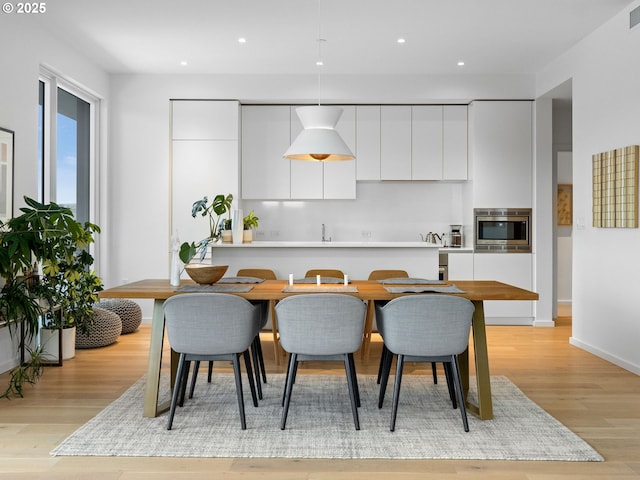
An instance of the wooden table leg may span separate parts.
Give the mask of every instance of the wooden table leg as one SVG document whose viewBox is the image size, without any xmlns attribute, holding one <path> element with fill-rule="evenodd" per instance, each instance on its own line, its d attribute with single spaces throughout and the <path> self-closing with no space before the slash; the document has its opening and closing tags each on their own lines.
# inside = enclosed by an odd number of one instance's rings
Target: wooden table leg
<svg viewBox="0 0 640 480">
<path fill-rule="evenodd" d="M 493 414 L 487 344 L 486 331 L 483 303 L 480 299 L 479 301 L 473 301 L 475 308 L 472 325 L 477 390 L 478 404 L 473 404 L 467 399 L 466 406 L 469 411 L 483 420 L 489 420 L 493 418 Z M 469 376 L 468 367 L 468 350 L 466 353 L 467 358 L 464 360 L 464 353 L 461 357 L 461 370 L 464 368 L 462 364 L 466 365 L 466 387 L 465 384 L 465 375 L 461 372 L 464 392 L 468 391 Z"/>
<path fill-rule="evenodd" d="M 373 321 L 375 310 L 375 303 L 372 299 L 367 302 L 367 307 L 365 321 L 361 351 L 361 357 L 364 361 L 369 359 L 371 336 L 372 335 Z"/>
<path fill-rule="evenodd" d="M 271 313 L 272 328 L 274 353 L 276 365 L 280 365 L 281 350 L 279 342 L 279 337 L 277 327 L 277 323 L 275 311 L 275 300 L 268 300 L 269 310 Z"/>
<path fill-rule="evenodd" d="M 162 412 L 163 407 L 158 406 L 159 387 L 165 324 L 163 306 L 164 300 L 156 299 L 154 302 L 148 364 L 144 401 L 143 415 L 146 417 L 155 417 Z"/>
</svg>

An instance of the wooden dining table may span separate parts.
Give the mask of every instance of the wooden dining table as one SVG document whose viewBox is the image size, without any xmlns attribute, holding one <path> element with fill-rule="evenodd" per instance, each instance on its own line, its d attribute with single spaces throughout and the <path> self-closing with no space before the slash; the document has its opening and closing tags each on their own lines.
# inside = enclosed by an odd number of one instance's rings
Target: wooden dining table
<svg viewBox="0 0 640 480">
<path fill-rule="evenodd" d="M 442 285 L 434 285 L 434 291 L 453 285 L 462 292 L 449 294 L 463 297 L 472 301 L 475 307 L 472 323 L 473 358 L 475 367 L 477 404 L 467 396 L 470 381 L 469 368 L 469 349 L 459 356 L 461 376 L 468 411 L 483 420 L 493 419 L 493 412 L 485 321 L 483 302 L 487 300 L 538 300 L 538 293 L 496 281 L 485 280 L 461 281 L 451 280 Z M 158 403 L 161 367 L 165 332 L 165 321 L 163 309 L 164 301 L 172 296 L 187 293 L 182 289 L 195 284 L 190 280 L 182 280 L 181 287 L 171 286 L 168 279 L 146 279 L 106 289 L 100 292 L 100 298 L 154 299 L 154 303 L 143 413 L 144 417 L 154 417 L 167 410 L 170 402 Z M 392 293 L 382 284 L 377 281 L 361 280 L 354 280 L 342 289 L 340 285 L 305 285 L 292 290 L 286 280 L 266 280 L 260 283 L 245 285 L 241 292 L 228 292 L 250 300 L 278 301 L 288 296 L 302 293 L 337 292 L 352 295 L 370 303 L 377 301 L 388 301 L 400 296 L 417 294 L 405 292 Z M 171 377 L 175 379 L 175 371 L 178 357 L 172 350 Z M 367 344 L 362 347 L 368 348 L 372 325 L 366 325 L 364 338 Z"/>
</svg>

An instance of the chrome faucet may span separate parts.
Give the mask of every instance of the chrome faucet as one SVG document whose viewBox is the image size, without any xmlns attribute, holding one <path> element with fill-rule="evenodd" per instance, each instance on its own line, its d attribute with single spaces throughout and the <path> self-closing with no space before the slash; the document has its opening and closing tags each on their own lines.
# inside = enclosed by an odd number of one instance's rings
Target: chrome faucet
<svg viewBox="0 0 640 480">
<path fill-rule="evenodd" d="M 327 240 L 326 235 L 326 228 L 324 222 L 322 225 L 322 242 L 329 242 L 331 241 L 331 237 L 330 236 Z"/>
</svg>

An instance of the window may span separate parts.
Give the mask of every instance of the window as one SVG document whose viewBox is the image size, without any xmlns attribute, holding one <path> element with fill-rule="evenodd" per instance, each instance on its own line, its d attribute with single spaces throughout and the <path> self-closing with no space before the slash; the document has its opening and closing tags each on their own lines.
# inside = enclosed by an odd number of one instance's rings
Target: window
<svg viewBox="0 0 640 480">
<path fill-rule="evenodd" d="M 46 69 L 42 69 L 39 85 L 38 140 L 40 198 L 44 203 L 55 202 L 71 209 L 78 221 L 98 223 L 96 202 L 98 195 L 96 188 L 97 183 L 96 154 L 97 124 L 99 100 L 88 92 Z"/>
</svg>

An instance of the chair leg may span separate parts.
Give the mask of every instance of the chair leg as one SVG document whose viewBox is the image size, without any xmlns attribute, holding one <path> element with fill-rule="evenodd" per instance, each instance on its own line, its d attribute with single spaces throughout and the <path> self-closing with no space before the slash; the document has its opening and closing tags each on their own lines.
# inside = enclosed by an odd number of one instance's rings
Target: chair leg
<svg viewBox="0 0 640 480">
<path fill-rule="evenodd" d="M 378 408 L 382 408 L 388 382 L 391 367 L 393 359 L 393 353 L 387 349 L 385 356 L 384 365 L 381 366 L 381 375 L 379 395 L 378 404 Z"/>
<path fill-rule="evenodd" d="M 432 369 L 433 383 L 436 384 L 438 383 L 437 374 L 436 362 L 432 362 Z"/>
<path fill-rule="evenodd" d="M 257 388 L 258 398 L 262 400 L 263 397 L 262 392 L 262 388 L 260 376 L 260 371 L 259 358 L 258 360 L 259 355 L 257 343 L 259 338 L 257 335 L 252 342 L 251 347 L 251 357 L 252 357 L 255 376 L 255 381 Z"/>
<path fill-rule="evenodd" d="M 395 428 L 397 413 L 402 376 L 404 360 L 404 355 L 398 353 L 397 357 L 396 376 L 395 380 L 392 407 L 392 412 L 390 426 L 390 431 L 395 431 Z"/>
<path fill-rule="evenodd" d="M 355 428 L 356 430 L 360 430 L 359 418 L 357 409 L 359 405 L 359 399 L 357 399 L 357 379 L 355 375 L 355 368 L 352 364 L 352 360 L 348 356 L 353 354 L 347 354 L 344 358 L 345 371 L 346 373 L 351 405 Z"/>
<path fill-rule="evenodd" d="M 452 355 L 452 371 L 455 382 L 458 400 L 458 404 L 460 405 L 460 409 L 464 428 L 465 432 L 469 432 L 468 422 L 461 381 L 458 360 L 457 355 Z"/>
<path fill-rule="evenodd" d="M 211 383 L 212 379 L 213 369 L 214 363 L 213 361 L 209 361 L 208 368 L 208 377 L 207 379 L 208 383 Z"/>
<path fill-rule="evenodd" d="M 233 364 L 236 387 L 237 398 L 239 409 L 241 424 L 241 429 L 244 430 L 246 429 L 246 421 L 244 405 L 242 385 L 241 372 L 239 358 L 240 353 L 233 356 Z"/>
<path fill-rule="evenodd" d="M 190 369 L 191 361 L 185 360 L 184 373 L 183 378 L 182 376 L 179 390 L 180 394 L 178 404 L 181 407 L 183 407 L 186 394 L 186 388 L 188 380 L 188 377 Z"/>
<path fill-rule="evenodd" d="M 349 353 L 347 357 L 350 363 L 351 373 L 352 378 L 355 388 L 355 392 L 356 406 L 361 408 L 361 403 L 359 390 L 356 373 L 354 357 L 353 353 Z"/>
<path fill-rule="evenodd" d="M 453 409 L 457 408 L 456 394 L 454 380 L 452 372 L 452 366 L 450 362 L 443 362 L 444 370 L 450 398 L 452 403 Z"/>
<path fill-rule="evenodd" d="M 260 337 L 259 332 L 256 338 L 257 338 L 257 346 L 259 363 L 260 367 L 260 371 L 262 375 L 262 379 L 263 383 L 267 383 L 266 371 L 264 362 L 263 351 Z"/>
<path fill-rule="evenodd" d="M 195 361 L 194 364 L 194 370 L 192 376 L 189 392 L 189 394 L 188 398 L 191 399 L 193 398 L 194 391 L 196 383 L 198 373 L 200 364 L 200 361 Z"/>
<path fill-rule="evenodd" d="M 285 429 L 290 402 L 292 390 L 297 363 L 297 354 L 293 353 L 290 353 L 289 365 L 288 368 L 287 377 L 285 383 L 285 390 L 284 395 L 283 408 L 280 427 L 282 431 Z"/>
<path fill-rule="evenodd" d="M 179 359 L 175 381 L 173 390 L 168 421 L 167 426 L 167 430 L 171 430 L 179 395 L 180 390 L 180 386 L 182 382 L 183 369 L 184 369 L 185 354 L 181 352 Z"/>
<path fill-rule="evenodd" d="M 386 356 L 389 352 L 389 351 L 383 342 L 382 349 L 382 351 L 380 361 L 377 377 L 377 384 L 380 384 L 382 372 Z"/>
<path fill-rule="evenodd" d="M 249 382 L 253 403 L 254 407 L 258 407 L 258 399 L 256 393 L 256 386 L 255 386 L 253 374 L 251 366 L 251 361 L 248 348 L 243 353 L 247 375 Z"/>
</svg>

